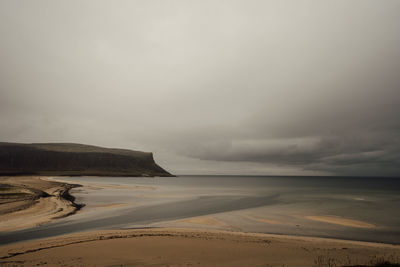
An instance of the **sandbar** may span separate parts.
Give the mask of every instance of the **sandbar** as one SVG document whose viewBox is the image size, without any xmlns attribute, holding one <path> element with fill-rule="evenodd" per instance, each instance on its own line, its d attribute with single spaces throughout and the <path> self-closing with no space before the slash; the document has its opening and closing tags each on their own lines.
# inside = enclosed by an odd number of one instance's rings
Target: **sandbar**
<svg viewBox="0 0 400 267">
<path fill-rule="evenodd" d="M 377 227 L 373 224 L 362 221 L 351 219 L 334 216 L 306 216 L 306 218 L 311 220 L 328 223 L 333 224 L 335 224 L 343 226 L 361 228 L 367 228 L 369 229 Z"/>
<path fill-rule="evenodd" d="M 56 219 L 71 215 L 81 208 L 81 205 L 74 203 L 74 198 L 69 194 L 69 190 L 80 185 L 75 185 L 42 179 L 39 177 L 0 177 L 0 232 L 18 230 L 27 228 L 50 222 Z"/>
</svg>

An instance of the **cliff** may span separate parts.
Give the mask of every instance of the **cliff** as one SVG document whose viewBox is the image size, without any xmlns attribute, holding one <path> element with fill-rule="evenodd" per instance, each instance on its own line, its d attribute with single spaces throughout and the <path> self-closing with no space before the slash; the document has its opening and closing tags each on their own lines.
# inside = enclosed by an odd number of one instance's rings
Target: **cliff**
<svg viewBox="0 0 400 267">
<path fill-rule="evenodd" d="M 80 144 L 64 143 L 37 143 L 31 144 L 9 143 L 0 142 L 0 175 L 45 175 L 68 176 L 173 176 L 156 164 L 151 153 L 122 149 L 113 149 Z"/>
</svg>

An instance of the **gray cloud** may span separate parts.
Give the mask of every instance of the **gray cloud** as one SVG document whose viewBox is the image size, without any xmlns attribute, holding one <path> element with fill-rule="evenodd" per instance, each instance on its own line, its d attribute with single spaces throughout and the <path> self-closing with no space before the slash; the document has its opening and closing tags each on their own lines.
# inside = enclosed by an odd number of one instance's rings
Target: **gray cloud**
<svg viewBox="0 0 400 267">
<path fill-rule="evenodd" d="M 78 142 L 153 151 L 159 163 L 174 173 L 309 174 L 371 175 L 400 175 L 400 124 L 398 118 L 400 111 L 400 16 L 400 3 L 396 1 L 286 1 L 120 1 L 111 3 L 106 1 L 7 1 L 0 1 L 0 140 L 5 141 L 28 142 Z"/>
</svg>

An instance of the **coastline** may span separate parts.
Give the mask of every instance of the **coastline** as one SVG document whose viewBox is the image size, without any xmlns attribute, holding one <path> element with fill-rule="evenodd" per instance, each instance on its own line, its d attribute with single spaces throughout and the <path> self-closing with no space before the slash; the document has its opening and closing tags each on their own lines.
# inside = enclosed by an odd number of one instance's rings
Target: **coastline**
<svg viewBox="0 0 400 267">
<path fill-rule="evenodd" d="M 53 180 L 49 180 L 44 177 L 30 176 L 12 177 L 0 177 L 0 184 L 1 188 L 0 195 L 1 199 L 0 214 L 0 232 L 4 232 L 20 230 L 51 222 L 57 219 L 69 216 L 76 213 L 83 205 L 75 203 L 75 198 L 69 193 L 72 188 L 80 187 L 82 185 L 66 183 Z"/>
<path fill-rule="evenodd" d="M 211 214 L 205 216 L 191 217 L 177 221 L 188 225 L 183 228 L 175 223 L 157 228 L 149 228 L 118 230 L 95 230 L 9 244 L 0 246 L 0 265 L 57 265 L 61 262 L 74 262 L 73 266 L 85 265 L 108 266 L 117 264 L 162 266 L 187 265 L 214 266 L 225 266 L 240 265 L 263 266 L 267 263 L 271 266 L 310 266 L 318 264 L 322 266 L 329 261 L 334 261 L 336 265 L 369 265 L 378 259 L 387 259 L 395 263 L 400 263 L 400 245 L 328 238 L 291 235 L 252 233 L 230 227 Z M 133 189 L 145 192 L 156 190 L 152 187 L 132 185 L 125 186 L 115 185 L 102 185 L 94 183 L 71 184 L 60 177 L 15 177 L 9 178 L 1 177 L 0 184 L 8 184 L 32 194 L 31 205 L 7 214 L 12 219 L 4 220 L 1 216 L 0 225 L 7 231 L 32 227 L 74 214 L 82 207 L 74 202 L 75 198 L 70 193 L 70 189 L 81 186 L 92 186 L 116 189 Z M 362 222 L 345 220 L 334 217 L 316 217 L 312 219 L 334 223 L 356 225 Z M 258 217 L 256 219 L 269 224 L 280 222 Z M 230 230 L 216 229 L 212 227 L 228 228 Z"/>
<path fill-rule="evenodd" d="M 0 232 L 6 232 L 25 229 L 52 222 L 58 219 L 66 217 L 74 214 L 87 204 L 80 204 L 75 203 L 75 198 L 70 192 L 71 189 L 79 187 L 90 189 L 110 189 L 137 190 L 140 192 L 147 192 L 156 190 L 155 186 L 131 185 L 105 184 L 96 182 L 86 181 L 79 181 L 79 185 L 61 177 L 49 176 L 13 176 L 11 177 L 0 177 L 0 186 L 9 185 L 16 187 L 22 191 L 30 191 L 32 195 L 27 203 L 21 208 L 14 208 L 7 210 L 10 212 L 4 213 L 0 207 Z M 246 231 L 232 225 L 220 219 L 212 213 L 207 215 L 194 216 L 148 225 L 152 228 L 182 228 L 206 230 L 216 230 L 242 232 L 252 233 L 253 231 Z M 329 224 L 357 228 L 375 228 L 375 225 L 362 221 L 334 216 L 303 216 L 310 221 L 317 221 Z M 103 205 L 89 205 L 89 210 L 93 208 L 107 210 L 129 207 L 130 203 L 122 203 Z M 282 224 L 282 221 L 274 220 L 260 216 L 253 217 L 246 215 L 248 219 L 272 225 Z M 302 235 L 301 234 L 292 235 L 296 237 L 300 236 L 320 238 L 331 238 L 317 235 Z M 333 239 L 348 241 L 358 241 L 363 242 L 362 239 L 338 238 L 333 237 Z M 369 242 L 387 244 L 398 244 L 371 240 L 365 240 Z M 271 234 L 285 235 L 292 236 L 290 233 L 272 233 Z M 3 208 L 8 205 L 1 202 Z M 4 192 L 4 188 L 0 193 Z"/>
</svg>

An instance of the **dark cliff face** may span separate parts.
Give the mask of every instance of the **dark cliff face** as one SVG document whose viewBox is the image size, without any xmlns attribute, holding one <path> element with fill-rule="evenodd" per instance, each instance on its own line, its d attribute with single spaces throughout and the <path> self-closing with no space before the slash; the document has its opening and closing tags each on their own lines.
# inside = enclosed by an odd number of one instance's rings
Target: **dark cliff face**
<svg viewBox="0 0 400 267">
<path fill-rule="evenodd" d="M 0 143 L 0 175 L 37 175 L 90 176 L 172 176 L 169 173 L 155 163 L 152 153 L 143 152 L 121 149 L 112 149 L 79 144 L 57 143 L 39 144 Z"/>
</svg>

